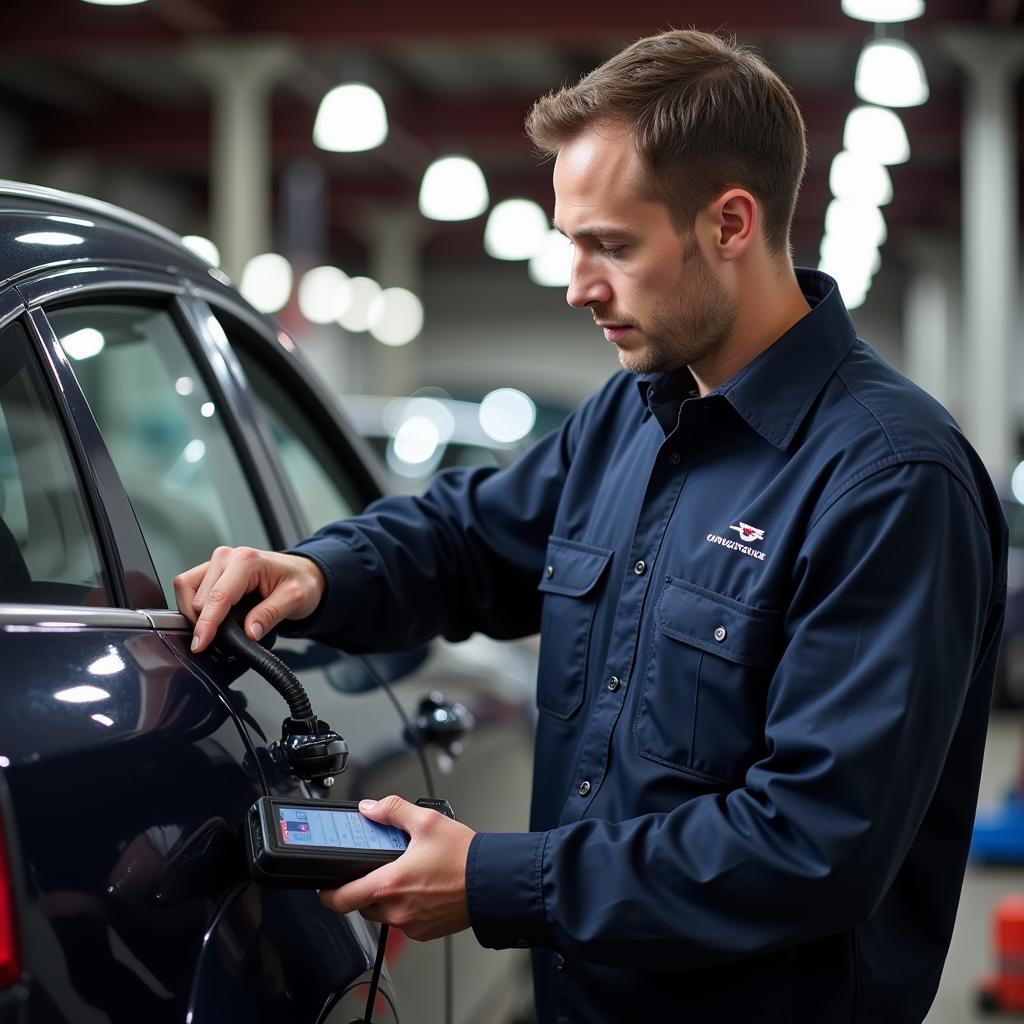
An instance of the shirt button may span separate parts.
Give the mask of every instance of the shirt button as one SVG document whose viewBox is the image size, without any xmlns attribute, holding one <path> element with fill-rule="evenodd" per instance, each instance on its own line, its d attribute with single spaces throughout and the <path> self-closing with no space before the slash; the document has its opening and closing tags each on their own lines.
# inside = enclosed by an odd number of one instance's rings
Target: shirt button
<svg viewBox="0 0 1024 1024">
<path fill-rule="evenodd" d="M 581 796 L 586 796 L 590 792 L 591 786 L 591 782 L 584 780 L 579 786 L 578 791 Z"/>
<path fill-rule="evenodd" d="M 673 465 L 679 465 L 681 461 L 681 455 L 677 452 L 672 452 L 669 456 L 669 462 Z"/>
<path fill-rule="evenodd" d="M 636 562 L 634 566 L 634 573 L 639 576 L 643 576 L 645 573 L 647 568 L 646 563 L 642 560 Z"/>
<path fill-rule="evenodd" d="M 619 688 L 620 684 L 620 679 L 616 676 L 612 675 L 609 679 L 607 683 L 607 687 L 609 691 L 615 692 Z"/>
<path fill-rule="evenodd" d="M 727 636 L 727 630 L 722 626 L 718 626 L 715 630 L 713 635 L 715 640 L 719 642 L 723 642 Z"/>
<path fill-rule="evenodd" d="M 559 953 L 556 957 L 556 970 L 560 972 L 564 971 L 566 968 L 566 962 L 564 957 Z"/>
<path fill-rule="evenodd" d="M 548 565 L 545 570 L 545 578 L 549 579 L 553 578 L 555 571 L 553 565 Z"/>
</svg>

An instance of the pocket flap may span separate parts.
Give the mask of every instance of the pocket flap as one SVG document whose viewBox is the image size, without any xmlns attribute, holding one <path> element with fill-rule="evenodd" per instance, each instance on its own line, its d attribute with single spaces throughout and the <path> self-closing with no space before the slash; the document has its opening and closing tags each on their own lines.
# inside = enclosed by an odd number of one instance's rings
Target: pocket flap
<svg viewBox="0 0 1024 1024">
<path fill-rule="evenodd" d="M 753 608 L 680 579 L 668 577 L 655 611 L 655 619 L 660 630 L 666 635 L 742 665 L 769 665 L 779 654 L 781 613 Z"/>
<path fill-rule="evenodd" d="M 544 567 L 538 588 L 543 592 L 581 598 L 595 587 L 611 559 L 613 551 L 565 539 L 550 537 Z"/>
</svg>

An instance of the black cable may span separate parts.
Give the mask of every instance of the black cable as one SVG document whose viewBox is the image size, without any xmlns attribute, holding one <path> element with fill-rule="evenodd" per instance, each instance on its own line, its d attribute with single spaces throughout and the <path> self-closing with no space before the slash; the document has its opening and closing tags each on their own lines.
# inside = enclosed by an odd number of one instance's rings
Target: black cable
<svg viewBox="0 0 1024 1024">
<path fill-rule="evenodd" d="M 414 726 L 389 684 L 375 669 L 367 656 L 362 656 L 361 660 L 377 684 L 387 695 L 401 719 L 410 741 L 417 751 L 428 790 L 427 795 L 432 799 L 437 799 L 428 762 Z M 443 940 L 445 984 L 445 1024 L 452 1024 L 453 1002 L 453 960 L 452 939 L 449 934 Z M 382 963 L 387 926 L 383 925 L 378 947 L 378 961 Z M 376 993 L 376 985 L 371 985 L 372 992 Z M 368 1012 L 366 1018 L 367 1024 L 371 1024 Z"/>
<path fill-rule="evenodd" d="M 363 1019 L 364 1024 L 372 1024 L 373 1005 L 378 991 L 381 972 L 383 966 L 389 929 L 388 924 L 382 924 L 378 941 L 378 946 Z"/>
</svg>

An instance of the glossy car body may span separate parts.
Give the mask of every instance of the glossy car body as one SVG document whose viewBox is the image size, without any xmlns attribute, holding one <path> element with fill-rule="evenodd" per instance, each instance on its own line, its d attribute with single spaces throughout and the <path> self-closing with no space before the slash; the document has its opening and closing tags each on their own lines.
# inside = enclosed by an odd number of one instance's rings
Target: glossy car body
<svg viewBox="0 0 1024 1024">
<path fill-rule="evenodd" d="M 248 806 L 259 795 L 324 795 L 290 773 L 275 748 L 287 706 L 259 675 L 220 655 L 191 655 L 187 622 L 173 609 L 172 574 L 203 559 L 218 542 L 288 547 L 327 516 L 354 512 L 382 491 L 370 458 L 281 331 L 243 302 L 226 279 L 158 227 L 103 203 L 12 183 L 0 186 L 0 746 L 0 1022 L 297 1022 L 345 1024 L 361 1015 L 377 932 L 357 915 L 338 917 L 322 909 L 314 892 L 260 890 L 246 876 L 238 830 Z M 437 789 L 473 827 L 499 830 L 525 827 L 530 757 L 530 664 L 499 655 L 477 638 L 456 648 L 445 645 L 373 657 L 410 720 L 433 690 L 468 708 L 476 723 L 459 757 L 431 742 L 424 747 Z M 318 715 L 346 737 L 352 757 L 327 797 L 345 800 L 395 791 L 414 799 L 429 787 L 400 716 L 360 660 L 312 640 L 279 640 L 275 650 L 299 676 Z M 405 943 L 397 935 L 374 1020 L 441 1021 L 446 990 L 442 945 Z M 503 1020 L 523 977 L 524 958 L 484 953 L 465 932 L 454 945 L 454 1021 Z M 14 977 L 3 977 L 4 889 L 13 904 Z M 485 648 L 488 679 L 481 678 L 479 652 Z"/>
</svg>

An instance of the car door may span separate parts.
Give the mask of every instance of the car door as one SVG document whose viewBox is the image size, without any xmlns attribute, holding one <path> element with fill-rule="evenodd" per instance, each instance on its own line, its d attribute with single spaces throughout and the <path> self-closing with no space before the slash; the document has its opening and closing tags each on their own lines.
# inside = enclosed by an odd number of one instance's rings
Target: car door
<svg viewBox="0 0 1024 1024">
<path fill-rule="evenodd" d="M 269 750 L 288 708 L 262 678 L 210 655 L 192 656 L 187 622 L 172 609 L 173 573 L 207 557 L 215 544 L 233 541 L 269 546 L 279 535 L 283 512 L 279 491 L 265 485 L 267 465 L 250 425 L 234 413 L 217 377 L 225 368 L 210 366 L 181 300 L 185 284 L 170 275 L 109 271 L 102 274 L 43 279 L 21 286 L 40 345 L 63 378 L 60 388 L 82 406 L 72 414 L 94 436 L 88 464 L 98 481 L 111 543 L 127 549 L 125 578 L 134 581 L 131 608 L 147 622 L 149 641 L 172 668 L 175 683 L 203 693 L 233 732 L 233 749 L 213 759 L 225 774 L 234 762 L 247 773 L 248 785 L 227 800 L 218 778 L 206 779 L 203 796 L 224 806 L 189 833 L 176 884 L 191 900 L 199 884 L 207 914 L 192 943 L 172 944 L 189 952 L 190 980 L 179 977 L 163 991 L 175 995 L 182 983 L 192 1022 L 221 1020 L 229 1001 L 238 1019 L 325 1022 L 348 1018 L 360 986 L 364 987 L 374 938 L 360 917 L 340 918 L 324 910 L 313 892 L 263 892 L 246 880 L 237 831 L 251 800 L 262 793 L 307 795 L 306 786 L 287 772 Z M 168 762 L 155 772 L 169 791 L 176 785 L 176 747 L 163 744 Z M 133 793 L 133 807 L 156 782 L 152 774 L 135 776 L 126 761 L 125 777 L 142 789 Z M 232 873 L 206 879 L 201 866 L 210 863 Z M 131 858 L 123 866 L 132 881 L 140 872 Z M 393 711 L 384 709 L 392 734 L 399 731 Z M 151 859 L 152 836 L 143 841 L 142 859 Z M 148 941 L 162 949 L 168 944 L 155 930 Z M 397 1019 L 385 1004 L 374 1020 Z M 151 687 L 148 676 L 140 700 L 149 707 Z M 178 706 L 167 696 L 165 714 L 173 717 Z M 161 865 L 173 854 L 157 850 Z M 141 898 L 136 913 L 149 909 Z"/>
<path fill-rule="evenodd" d="M 390 682 L 407 719 L 427 724 L 428 732 L 419 733 L 438 793 L 449 799 L 462 819 L 478 830 L 513 831 L 527 828 L 532 753 L 531 711 L 533 703 L 532 663 L 519 648 L 499 646 L 479 636 L 460 646 L 439 642 L 405 655 L 373 655 L 372 664 Z M 338 415 L 329 398 L 294 353 L 294 343 L 219 294 L 206 294 L 196 301 L 196 320 L 218 324 L 245 374 L 249 394 L 261 411 L 296 517 L 296 541 L 327 521 L 348 518 L 381 494 L 382 484 L 365 445 Z M 468 1022 L 486 1018 L 499 1022 L 518 1011 L 524 989 L 528 989 L 526 955 L 520 951 L 483 951 L 469 931 L 454 939 L 453 1021 Z M 414 991 L 423 1020 L 442 1020 L 442 989 L 435 983 L 443 968 L 441 943 L 395 945 L 390 964 L 399 991 Z M 323 644 L 310 644 L 304 656 L 324 663 L 329 685 L 352 696 L 344 705 L 345 732 L 353 743 L 368 723 L 361 708 L 372 692 L 373 679 L 359 669 L 361 662 Z M 361 768 L 353 796 L 416 795 L 416 780 L 409 758 L 393 753 Z M 446 722 L 451 707 L 468 709 L 472 729 L 453 745 L 428 729 L 437 715 Z"/>
</svg>

